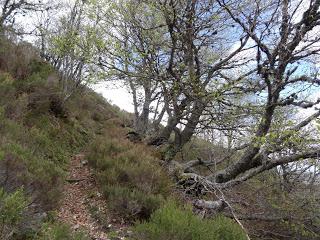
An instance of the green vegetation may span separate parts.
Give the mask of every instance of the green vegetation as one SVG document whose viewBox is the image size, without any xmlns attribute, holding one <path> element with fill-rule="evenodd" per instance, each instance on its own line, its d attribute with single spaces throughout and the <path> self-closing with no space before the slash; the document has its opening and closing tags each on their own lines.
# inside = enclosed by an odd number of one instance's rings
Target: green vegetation
<svg viewBox="0 0 320 240">
<path fill-rule="evenodd" d="M 218 216 L 209 220 L 205 219 L 201 219 L 193 214 L 191 208 L 184 209 L 177 207 L 177 205 L 171 202 L 170 202 L 162 208 L 156 211 L 151 217 L 150 221 L 136 225 L 134 229 L 136 233 L 135 239 L 144 240 L 221 240 L 243 240 L 247 239 L 246 236 L 241 227 L 231 220 L 222 216 Z"/>
<path fill-rule="evenodd" d="M 64 169 L 70 156 L 78 151 L 88 140 L 88 136 L 80 131 L 79 127 L 74 127 L 74 122 L 57 118 L 52 112 L 50 108 L 51 100 L 51 93 L 50 89 L 46 88 L 45 83 L 49 74 L 47 65 L 38 61 L 35 74 L 31 72 L 32 80 L 28 76 L 26 81 L 15 79 L 7 73 L 0 73 L 0 84 L 3 86 L 1 95 L 0 116 L 1 120 L 0 127 L 0 149 L 2 156 L 0 160 L 0 164 L 6 169 L 3 175 L 6 187 L 15 188 L 21 185 L 26 186 L 26 190 L 32 193 L 32 198 L 41 203 L 43 209 L 51 209 L 58 202 L 61 184 L 64 174 Z M 32 88 L 33 82 L 42 82 L 43 87 L 37 83 Z M 46 77 L 43 72 L 47 72 Z"/>
<path fill-rule="evenodd" d="M 89 148 L 88 158 L 89 162 L 97 171 L 97 177 L 100 182 L 104 193 L 110 203 L 109 207 L 128 220 L 143 219 L 149 218 L 152 212 L 161 206 L 164 199 L 170 196 L 170 188 L 172 184 L 165 172 L 159 165 L 157 161 L 148 151 L 143 145 L 136 145 L 118 136 L 118 138 L 112 134 L 112 129 L 109 129 L 109 132 L 102 136 L 96 138 Z M 119 129 L 118 133 L 122 132 Z"/>
<path fill-rule="evenodd" d="M 211 237 L 223 238 L 228 236 L 225 230 L 221 236 L 207 224 L 208 219 L 200 222 L 193 215 L 175 207 L 167 207 L 166 202 L 180 194 L 182 204 L 207 199 L 204 205 L 193 204 L 207 218 L 215 212 L 235 213 L 247 228 L 251 238 L 319 239 L 320 204 L 320 144 L 320 135 L 313 125 L 320 117 L 318 93 L 320 85 L 319 72 L 320 39 L 316 33 L 320 26 L 320 0 L 300 1 L 212 1 L 194 0 L 190 1 L 84 0 L 64 1 L 0 0 L 0 184 L 4 206 L 16 206 L 17 212 L 4 210 L 2 227 L 6 232 L 9 222 L 16 226 L 4 236 L 8 239 L 24 239 L 38 231 L 43 222 L 48 222 L 49 212 L 57 209 L 70 157 L 76 154 L 82 159 L 72 158 L 86 163 L 82 156 L 88 157 L 97 179 L 113 213 L 126 222 L 147 221 L 152 216 L 148 231 L 143 232 L 149 238 L 187 238 L 186 232 L 193 238 L 206 238 L 205 231 L 212 231 Z M 86 87 L 97 82 L 120 86 L 131 95 L 134 113 L 130 115 L 112 107 Z M 53 223 L 42 235 L 48 238 L 74 238 L 68 227 L 57 225 Z M 167 222 L 175 222 L 179 229 L 171 236 L 173 230 L 159 220 L 163 213 Z M 175 185 L 170 181 L 161 164 L 174 176 Z M 103 219 L 97 212 L 93 206 L 92 211 L 108 224 L 109 216 Z M 128 138 L 137 144 L 124 140 L 129 127 Z M 87 179 L 67 179 L 79 183 Z M 24 198 L 31 202 L 26 207 Z M 160 224 L 151 228 L 153 221 Z M 212 223 L 222 221 L 217 218 Z M 177 214 L 171 217 L 170 211 Z"/>
<path fill-rule="evenodd" d="M 41 230 L 37 237 L 35 238 L 38 240 L 89 240 L 89 238 L 82 232 L 77 232 L 75 233 L 71 231 L 69 226 L 64 224 L 52 223 L 48 223 L 43 225 Z"/>
<path fill-rule="evenodd" d="M 34 233 L 46 219 L 47 213 L 56 209 L 62 193 L 62 185 L 66 175 L 66 170 L 71 156 L 82 151 L 84 146 L 90 142 L 103 126 L 103 121 L 115 115 L 116 111 L 99 96 L 88 89 L 84 89 L 81 93 L 77 92 L 64 106 L 59 106 L 59 78 L 51 66 L 38 58 L 33 48 L 23 42 L 17 45 L 2 39 L 0 43 L 0 169 L 1 197 L 0 201 L 1 219 L 0 229 L 1 233 L 1 239 L 33 239 Z M 43 239 L 73 239 L 66 232 L 68 227 L 55 225 L 46 231 L 46 236 L 51 234 L 56 237 Z M 26 205 L 26 198 L 32 204 Z"/>
<path fill-rule="evenodd" d="M 23 218 L 24 213 L 28 204 L 28 201 L 24 194 L 22 189 L 19 189 L 12 193 L 5 192 L 3 188 L 0 188 L 0 239 L 8 239 L 17 229 Z"/>
</svg>

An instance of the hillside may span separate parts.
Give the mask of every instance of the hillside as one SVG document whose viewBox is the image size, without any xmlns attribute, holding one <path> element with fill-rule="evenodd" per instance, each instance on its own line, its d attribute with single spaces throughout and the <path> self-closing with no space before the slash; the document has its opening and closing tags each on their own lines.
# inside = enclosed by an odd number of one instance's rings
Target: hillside
<svg viewBox="0 0 320 240">
<path fill-rule="evenodd" d="M 157 148 L 131 136 L 133 129 L 133 116 L 108 103 L 105 99 L 85 86 L 79 87 L 67 102 L 61 105 L 59 73 L 38 56 L 37 50 L 28 43 L 22 42 L 15 44 L 5 38 L 0 44 L 0 179 L 0 239 L 143 239 L 147 240 L 176 239 L 247 239 L 246 235 L 234 219 L 240 220 L 251 239 L 285 239 L 293 237 L 301 239 L 317 239 L 318 235 L 317 211 L 315 207 L 317 203 L 317 195 L 304 196 L 302 191 L 310 191 L 301 183 L 295 183 L 300 189 L 284 191 L 279 187 L 276 172 L 265 173 L 225 192 L 221 196 L 233 207 L 222 211 L 227 218 L 206 209 L 191 209 L 196 200 L 201 196 L 205 199 L 216 199 L 220 193 L 207 193 L 202 185 L 188 178 L 180 178 L 178 171 L 170 172 L 163 159 L 164 147 Z M 177 164 L 185 165 L 185 159 L 207 159 L 212 155 L 219 159 L 224 159 L 229 154 L 227 149 L 212 144 L 195 136 L 174 159 Z M 196 170 L 202 173 L 210 175 L 211 167 L 199 164 Z M 226 163 L 222 161 L 215 166 L 219 169 Z M 302 207 L 298 207 L 300 202 L 305 202 Z M 200 219 L 198 215 L 209 218 Z"/>
<path fill-rule="evenodd" d="M 56 102 L 59 98 L 59 89 L 55 82 L 57 79 L 57 75 L 50 66 L 42 61 L 31 46 L 25 43 L 16 46 L 7 41 L 1 41 L 1 154 L 1 186 L 5 192 L 13 192 L 19 189 L 19 193 L 24 193 L 25 202 L 28 206 L 23 213 L 22 225 L 17 226 L 22 233 L 26 233 L 22 227 L 26 230 L 37 229 L 43 218 L 50 218 L 50 211 L 57 209 L 62 193 L 62 188 L 66 175 L 70 159 L 74 155 L 79 154 L 94 137 L 104 125 L 106 119 L 116 118 L 118 114 L 116 109 L 109 105 L 101 98 L 88 89 L 84 90 L 82 95 L 77 95 L 62 108 L 57 108 Z M 3 228 L 4 232 L 11 224 Z M 10 233 L 12 229 L 7 229 Z"/>
<path fill-rule="evenodd" d="M 29 44 L 24 42 L 14 44 L 4 38 L 0 43 L 0 156 L 0 239 L 125 239 L 174 239 L 217 239 L 224 234 L 230 239 L 246 239 L 240 227 L 231 220 L 221 217 L 214 220 L 202 220 L 192 215 L 190 207 L 186 207 L 165 169 L 160 166 L 159 154 L 156 150 L 141 143 L 131 143 L 126 136 L 132 124 L 131 115 L 106 102 L 102 97 L 85 87 L 81 87 L 65 104 L 61 104 L 60 97 L 59 74 L 47 63 L 39 58 L 36 50 Z M 139 225 L 132 229 L 133 223 L 138 220 L 148 220 L 152 222 Z M 191 222 L 185 222 L 187 215 Z M 156 215 L 149 219 L 156 210 Z"/>
<path fill-rule="evenodd" d="M 39 240 L 80 239 L 180 240 L 256 239 L 313 240 L 320 238 L 320 40 L 320 0 L 281 1 L 187 0 L 143 0 L 71 0 L 0 0 L 0 239 L 16 240 L 33 239 Z M 105 100 L 112 96 L 128 106 L 132 104 L 132 114 L 124 111 Z M 107 86 L 105 99 L 89 87 Z M 124 95 L 111 90 L 117 87 Z"/>
</svg>

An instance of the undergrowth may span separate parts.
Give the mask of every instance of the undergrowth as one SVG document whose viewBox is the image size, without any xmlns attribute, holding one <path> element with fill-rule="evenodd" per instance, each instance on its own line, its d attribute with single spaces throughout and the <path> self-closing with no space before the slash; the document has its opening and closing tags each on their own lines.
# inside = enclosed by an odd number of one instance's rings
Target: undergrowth
<svg viewBox="0 0 320 240">
<path fill-rule="evenodd" d="M 89 240 L 89 238 L 83 231 L 73 232 L 71 229 L 69 225 L 58 223 L 44 223 L 40 231 L 35 237 L 36 240 Z"/>
<path fill-rule="evenodd" d="M 96 170 L 98 179 L 105 195 L 110 205 L 108 206 L 115 212 L 128 220 L 144 219 L 148 219 L 153 212 L 160 207 L 166 198 L 170 196 L 170 189 L 172 184 L 168 176 L 160 166 L 158 161 L 148 151 L 145 146 L 132 143 L 120 136 L 114 138 L 112 130 L 104 135 L 96 139 L 91 145 L 88 150 L 88 158 L 89 162 Z"/>
<path fill-rule="evenodd" d="M 23 196 L 31 202 L 23 210 L 24 217 L 17 220 L 10 231 L 9 235 L 4 238 L 0 236 L 1 239 L 26 239 L 34 234 L 46 219 L 47 213 L 57 208 L 62 192 L 62 185 L 66 175 L 66 171 L 70 157 L 82 151 L 84 146 L 86 146 L 103 127 L 105 120 L 115 116 L 116 111 L 99 96 L 87 88 L 75 93 L 63 107 L 58 115 L 55 104 L 59 96 L 59 77 L 50 65 L 41 60 L 31 45 L 23 42 L 14 44 L 5 39 L 1 39 L 0 44 L 0 169 L 0 186 L 5 196 L 19 196 L 21 187 L 23 186 Z M 14 218 L 15 212 L 6 212 L 6 219 Z M 0 228 L 4 229 L 7 224 L 1 223 Z"/>
<path fill-rule="evenodd" d="M 243 240 L 247 239 L 245 234 L 239 225 L 238 225 L 232 220 L 222 216 L 218 216 L 212 219 L 201 219 L 197 216 L 194 215 L 190 207 L 184 207 L 186 208 L 178 207 L 174 202 L 168 202 L 164 207 L 154 212 L 148 222 L 144 222 L 136 225 L 134 229 L 135 235 L 132 239 L 141 240 L 218 240 Z"/>
</svg>

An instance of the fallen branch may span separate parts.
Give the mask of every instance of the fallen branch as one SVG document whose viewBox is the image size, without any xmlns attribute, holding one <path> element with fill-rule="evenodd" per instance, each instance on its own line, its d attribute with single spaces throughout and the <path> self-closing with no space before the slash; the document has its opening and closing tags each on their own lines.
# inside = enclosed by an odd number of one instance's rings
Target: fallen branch
<svg viewBox="0 0 320 240">
<path fill-rule="evenodd" d="M 194 203 L 194 205 L 195 207 L 201 209 L 206 209 L 213 210 L 219 212 L 223 210 L 228 205 L 222 200 L 220 199 L 215 201 L 197 200 Z"/>
</svg>

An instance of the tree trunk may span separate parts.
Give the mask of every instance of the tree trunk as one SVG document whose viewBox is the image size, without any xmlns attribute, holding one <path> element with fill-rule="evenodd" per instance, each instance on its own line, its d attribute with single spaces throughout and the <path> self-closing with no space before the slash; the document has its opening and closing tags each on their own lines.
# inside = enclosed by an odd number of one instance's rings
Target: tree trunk
<svg viewBox="0 0 320 240">
<path fill-rule="evenodd" d="M 205 108 L 205 104 L 201 101 L 199 100 L 195 102 L 190 118 L 189 118 L 187 123 L 184 128 L 182 132 L 175 131 L 175 139 L 170 148 L 170 153 L 171 159 L 173 159 L 177 153 L 181 150 L 186 143 L 189 142 L 194 133 L 197 126 L 199 122 L 201 116 Z"/>
<path fill-rule="evenodd" d="M 145 135 L 149 127 L 149 117 L 150 111 L 151 97 L 151 93 L 146 88 L 145 90 L 145 97 L 143 105 L 143 108 L 141 113 L 138 117 L 135 127 L 137 132 L 138 133 L 143 136 L 144 135 Z"/>
<path fill-rule="evenodd" d="M 165 109 L 166 109 L 164 106 L 157 118 L 153 120 L 152 127 L 154 132 L 158 132 L 160 129 L 159 127 L 165 113 Z"/>
<path fill-rule="evenodd" d="M 159 134 L 151 139 L 148 143 L 150 145 L 154 145 L 158 146 L 163 144 L 169 140 L 171 134 L 174 130 L 178 123 L 179 122 L 177 118 L 173 116 L 174 117 L 169 117 L 168 122 L 167 120 L 167 125 L 161 130 L 160 134 Z"/>
<path fill-rule="evenodd" d="M 215 182 L 220 183 L 226 182 L 233 179 L 242 173 L 250 169 L 261 165 L 261 158 L 258 154 L 261 148 L 261 144 L 255 142 L 267 134 L 271 125 L 271 120 L 272 122 L 273 115 L 275 108 L 275 104 L 268 104 L 265 111 L 264 117 L 262 118 L 254 138 L 251 142 L 249 146 L 242 156 L 240 160 L 230 165 L 225 169 L 220 171 L 214 176 L 209 176 L 215 178 Z"/>
</svg>

